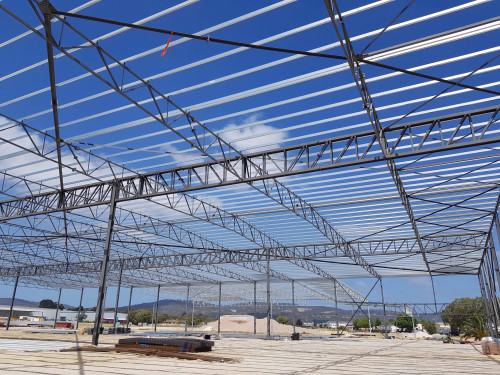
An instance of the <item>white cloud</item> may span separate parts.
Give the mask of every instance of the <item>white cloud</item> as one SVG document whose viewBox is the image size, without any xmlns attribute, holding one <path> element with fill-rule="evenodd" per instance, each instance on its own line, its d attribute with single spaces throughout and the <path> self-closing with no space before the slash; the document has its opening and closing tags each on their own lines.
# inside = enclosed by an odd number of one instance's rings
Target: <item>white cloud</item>
<svg viewBox="0 0 500 375">
<path fill-rule="evenodd" d="M 255 114 L 248 117 L 240 124 L 232 123 L 229 124 L 218 132 L 219 136 L 238 150 L 243 151 L 249 151 L 275 148 L 280 146 L 283 141 L 287 138 L 287 133 L 279 130 L 280 129 L 264 124 L 266 122 L 258 119 L 262 116 L 259 114 Z"/>
</svg>

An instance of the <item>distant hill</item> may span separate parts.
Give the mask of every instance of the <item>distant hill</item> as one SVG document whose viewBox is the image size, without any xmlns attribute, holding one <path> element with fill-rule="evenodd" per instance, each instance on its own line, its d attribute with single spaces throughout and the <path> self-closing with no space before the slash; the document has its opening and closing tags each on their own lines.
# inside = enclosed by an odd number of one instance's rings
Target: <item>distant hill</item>
<svg viewBox="0 0 500 375">
<path fill-rule="evenodd" d="M 316 319 L 320 319 L 335 320 L 335 308 L 326 306 L 296 306 L 295 320 L 300 318 L 303 322 L 311 322 Z M 185 301 L 165 299 L 159 301 L 159 312 L 168 314 L 174 316 L 182 315 L 186 309 Z M 229 306 L 221 305 L 221 315 L 254 315 L 254 309 L 253 304 L 247 304 L 245 305 L 231 305 Z M 218 304 L 207 304 L 203 306 L 195 306 L 195 315 L 201 314 L 209 316 L 215 319 L 218 313 Z M 292 314 L 292 306 L 288 304 L 281 304 L 279 305 L 273 305 L 272 314 L 274 318 L 281 315 L 291 318 Z M 352 316 L 352 311 L 339 309 L 339 320 L 344 321 L 348 320 Z M 132 305 L 130 309 L 151 309 L 155 304 L 152 302 Z M 262 304 L 257 304 L 257 317 L 262 318 L 266 316 L 267 312 L 266 306 Z M 120 312 L 126 312 L 129 306 L 123 306 L 118 308 Z M 188 304 L 188 315 L 192 312 L 192 304 Z M 378 315 L 375 310 L 372 314 L 373 321 Z"/>
<path fill-rule="evenodd" d="M 39 307 L 39 302 L 35 302 L 17 298 L 15 300 L 15 305 L 19 306 L 34 307 Z M 0 298 L 0 305 L 10 305 L 11 301 L 11 298 Z"/>
</svg>

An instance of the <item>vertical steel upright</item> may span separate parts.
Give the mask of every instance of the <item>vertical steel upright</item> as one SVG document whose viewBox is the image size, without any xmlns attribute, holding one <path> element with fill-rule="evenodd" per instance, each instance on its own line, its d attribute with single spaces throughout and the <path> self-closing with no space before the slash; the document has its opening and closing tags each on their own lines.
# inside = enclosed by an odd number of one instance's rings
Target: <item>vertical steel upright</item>
<svg viewBox="0 0 500 375">
<path fill-rule="evenodd" d="M 222 284 L 220 281 L 219 285 L 219 289 L 218 304 L 218 334 L 220 334 L 221 328 L 221 296 L 222 288 Z"/>
<path fill-rule="evenodd" d="M 13 310 L 14 303 L 18 284 L 20 273 L 18 270 L 12 296 L 11 301 L 7 323 L 6 330 L 9 330 L 10 324 L 12 318 Z"/>
<path fill-rule="evenodd" d="M 117 324 L 117 322 L 119 302 L 121 286 L 123 269 L 123 262 L 124 261 L 120 262 L 119 278 L 118 282 L 116 300 L 115 304 L 114 319 L 114 323 L 113 325 L 116 330 Z"/>
<path fill-rule="evenodd" d="M 187 289 L 186 299 L 185 306 L 185 333 L 187 333 L 187 329 L 188 315 L 188 305 L 189 299 L 190 287 L 188 284 Z"/>
<path fill-rule="evenodd" d="M 94 326 L 93 333 L 92 344 L 97 346 L 98 344 L 101 325 L 101 321 L 104 308 L 104 297 L 106 286 L 106 282 L 110 252 L 116 208 L 116 201 L 119 191 L 116 181 L 114 181 L 111 187 L 109 210 L 109 214 L 103 258 L 101 266 L 100 280 L 97 303 Z"/>
<path fill-rule="evenodd" d="M 131 305 L 132 299 L 133 290 L 133 286 L 130 286 L 130 290 L 128 306 L 127 315 L 127 322 L 126 327 L 129 328 L 130 320 Z"/>
<path fill-rule="evenodd" d="M 384 296 L 382 279 L 381 277 L 379 280 L 380 281 L 381 293 L 382 302 L 383 306 L 384 322 L 384 336 L 388 335 L 387 334 L 387 323 L 386 310 L 386 306 Z"/>
<path fill-rule="evenodd" d="M 295 283 L 293 279 L 292 282 L 292 315 L 293 329 L 293 333 L 296 333 L 296 329 L 295 312 Z"/>
<path fill-rule="evenodd" d="M 338 282 L 334 281 L 334 288 L 335 302 L 336 318 L 337 336 L 340 337 L 339 319 L 338 308 L 338 302 L 337 287 L 337 283 Z"/>
<path fill-rule="evenodd" d="M 481 269 L 478 273 L 478 277 L 480 289 L 484 306 L 485 310 L 486 320 L 488 332 L 489 336 L 493 336 L 492 325 L 493 323 L 491 317 L 490 308 L 487 297 L 485 289 L 483 277 Z"/>
<path fill-rule="evenodd" d="M 81 290 L 80 299 L 79 303 L 77 316 L 76 323 L 76 329 L 80 328 L 79 327 L 79 323 L 81 311 L 83 297 L 84 289 L 82 286 Z"/>
<path fill-rule="evenodd" d="M 254 281 L 254 335 L 258 334 L 257 333 L 257 296 L 257 292 L 256 281 Z"/>
<path fill-rule="evenodd" d="M 270 249 L 266 247 L 266 280 L 267 310 L 267 321 L 266 338 L 269 339 L 271 338 L 271 306 L 270 285 Z"/>
<path fill-rule="evenodd" d="M 154 330 L 156 333 L 157 329 L 158 311 L 159 307 L 160 291 L 161 286 L 159 285 L 158 284 L 157 291 L 157 296 L 155 308 L 154 321 Z"/>
<path fill-rule="evenodd" d="M 55 315 L 53 328 L 55 329 L 56 327 L 58 315 L 60 303 L 61 293 L 62 292 L 62 288 L 59 288 L 59 291 L 57 303 Z"/>
</svg>

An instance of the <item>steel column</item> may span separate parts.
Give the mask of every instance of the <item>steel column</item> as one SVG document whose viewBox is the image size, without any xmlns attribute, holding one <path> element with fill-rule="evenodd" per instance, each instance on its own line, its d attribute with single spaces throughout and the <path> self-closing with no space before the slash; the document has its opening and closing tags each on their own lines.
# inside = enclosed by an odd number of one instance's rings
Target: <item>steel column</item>
<svg viewBox="0 0 500 375">
<path fill-rule="evenodd" d="M 269 339 L 271 338 L 271 305 L 270 284 L 270 252 L 269 248 L 266 248 L 266 280 L 267 312 L 267 321 L 266 338 Z"/>
<path fill-rule="evenodd" d="M 386 310 L 386 306 L 384 296 L 382 279 L 381 277 L 380 281 L 381 293 L 381 297 L 383 306 L 384 322 L 384 336 L 388 337 L 387 336 L 387 323 Z"/>
<path fill-rule="evenodd" d="M 157 291 L 157 296 L 155 308 L 154 321 L 154 330 L 156 333 L 157 329 L 157 323 L 159 304 L 160 294 L 160 290 L 161 286 L 159 285 L 158 284 Z"/>
<path fill-rule="evenodd" d="M 339 321 L 338 306 L 338 301 L 337 288 L 337 284 L 338 283 L 334 282 L 334 292 L 335 302 L 336 318 L 337 336 L 340 337 Z"/>
<path fill-rule="evenodd" d="M 130 320 L 131 305 L 132 299 L 133 290 L 133 286 L 131 286 L 130 289 L 129 300 L 127 314 L 127 323 L 126 327 L 129 328 Z"/>
<path fill-rule="evenodd" d="M 84 289 L 82 286 L 81 291 L 80 299 L 79 303 L 77 316 L 76 323 L 76 329 L 80 328 L 79 327 L 79 323 L 81 311 L 83 297 Z"/>
<path fill-rule="evenodd" d="M 11 301 L 7 323 L 6 330 L 9 330 L 10 324 L 12 318 L 13 310 L 14 303 L 17 290 L 18 283 L 19 279 L 19 272 L 16 277 L 16 279 L 14 287 L 12 296 Z"/>
<path fill-rule="evenodd" d="M 98 296 L 92 342 L 93 345 L 98 345 L 102 316 L 104 309 L 104 302 L 106 286 L 106 282 L 110 252 L 116 208 L 116 199 L 118 196 L 119 191 L 116 183 L 113 183 L 111 189 L 111 201 L 109 207 L 109 214 L 103 258 L 101 268 L 100 282 Z"/>
<path fill-rule="evenodd" d="M 185 308 L 185 333 L 187 333 L 187 326 L 188 318 L 188 314 L 187 309 L 188 311 L 189 294 L 190 290 L 190 286 L 188 284 L 187 289 L 186 299 Z"/>
<path fill-rule="evenodd" d="M 293 329 L 293 333 L 296 333 L 296 329 L 295 314 L 295 289 L 294 280 L 292 280 L 292 319 Z"/>
<path fill-rule="evenodd" d="M 222 287 L 222 283 L 219 283 L 219 290 L 218 307 L 218 334 L 220 334 L 221 328 L 221 297 Z"/>
<path fill-rule="evenodd" d="M 484 309 L 485 307 L 486 322 L 489 336 L 493 336 L 492 326 L 493 322 L 491 320 L 490 308 L 489 305 L 485 289 L 482 271 L 480 270 L 478 274 L 479 284 L 483 301 Z"/>
<path fill-rule="evenodd" d="M 61 294 L 62 290 L 62 288 L 60 288 L 59 291 L 57 303 L 54 322 L 53 328 L 54 328 L 55 330 L 56 326 L 58 315 L 60 303 Z"/>
<path fill-rule="evenodd" d="M 117 318 L 119 302 L 121 286 L 123 269 L 123 262 L 121 262 L 120 267 L 118 284 L 117 288 L 117 292 L 115 305 L 114 320 L 114 328 L 116 328 L 117 324 Z"/>
<path fill-rule="evenodd" d="M 254 281 L 254 335 L 258 334 L 257 333 L 257 317 L 256 319 L 257 311 L 257 292 L 256 281 Z"/>
</svg>

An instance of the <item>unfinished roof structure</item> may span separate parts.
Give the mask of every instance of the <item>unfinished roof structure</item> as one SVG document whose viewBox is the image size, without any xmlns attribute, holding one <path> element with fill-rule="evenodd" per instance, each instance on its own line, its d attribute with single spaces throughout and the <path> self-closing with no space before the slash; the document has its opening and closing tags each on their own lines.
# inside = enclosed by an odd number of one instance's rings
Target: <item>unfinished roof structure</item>
<svg viewBox="0 0 500 375">
<path fill-rule="evenodd" d="M 362 2 L 277 0 L 254 2 L 179 0 L 174 4 L 122 1 L 119 5 L 98 1 L 27 1 L 1 2 L 0 129 L 0 275 L 2 282 L 58 288 L 99 287 L 98 313 L 106 286 L 165 287 L 172 293 L 184 294 L 187 286 L 204 291 L 204 300 L 216 299 L 221 287 L 228 300 L 269 298 L 270 290 L 287 298 L 309 298 L 360 303 L 367 298 L 340 280 L 369 277 L 380 283 L 386 277 L 413 276 L 477 275 L 491 324 L 500 322 L 498 266 L 493 241 L 498 223 L 500 143 L 499 32 L 498 2 L 485 0 L 425 2 L 383 0 Z"/>
</svg>

